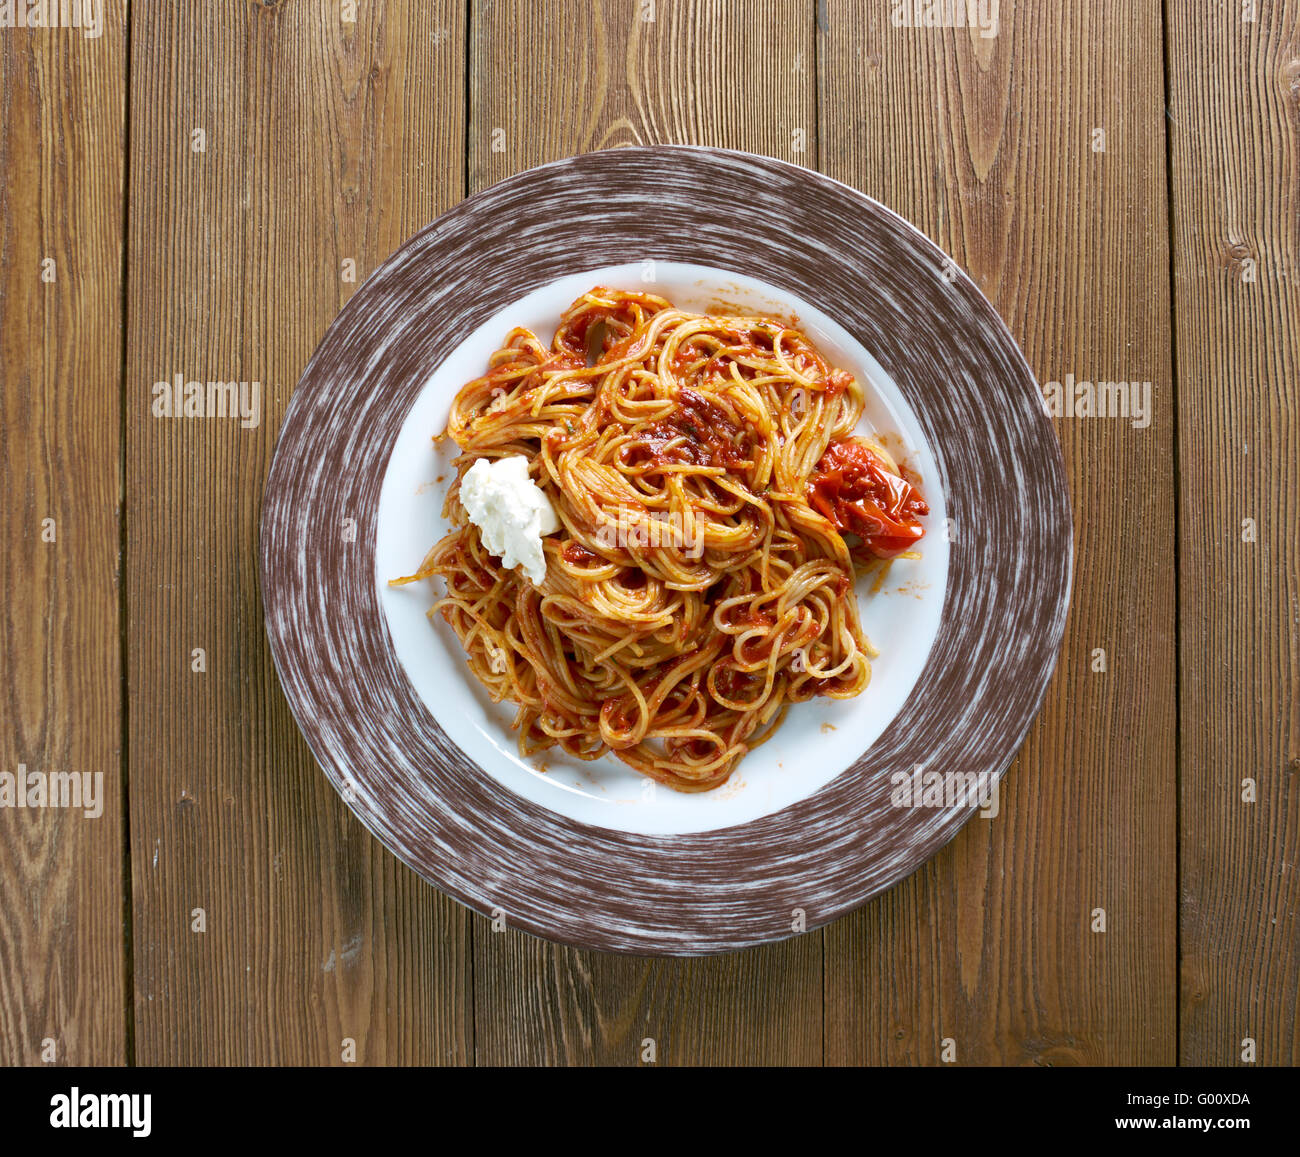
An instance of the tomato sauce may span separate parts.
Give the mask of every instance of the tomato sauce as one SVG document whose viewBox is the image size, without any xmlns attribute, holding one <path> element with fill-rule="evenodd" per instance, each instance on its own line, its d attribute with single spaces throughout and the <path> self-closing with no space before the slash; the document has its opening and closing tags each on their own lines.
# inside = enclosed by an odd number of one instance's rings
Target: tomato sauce
<svg viewBox="0 0 1300 1157">
<path fill-rule="evenodd" d="M 564 561 L 574 566 L 586 567 L 599 560 L 599 556 L 577 542 L 571 540 L 564 545 L 561 553 Z"/>
<path fill-rule="evenodd" d="M 669 418 L 648 425 L 640 434 L 641 442 L 653 461 L 719 466 L 731 469 L 749 462 L 749 451 L 743 444 L 742 429 L 732 421 L 724 409 L 703 395 L 691 389 L 681 389 L 677 409 Z"/>
<path fill-rule="evenodd" d="M 759 680 L 757 674 L 740 671 L 728 663 L 724 663 L 715 677 L 715 685 L 719 694 L 723 697 L 734 702 L 739 702 L 751 697 L 754 687 Z"/>
<path fill-rule="evenodd" d="M 859 439 L 844 439 L 830 444 L 810 479 L 808 497 L 810 504 L 841 531 L 859 535 L 867 552 L 879 558 L 891 558 L 917 544 L 925 533 L 918 519 L 929 514 L 928 505 L 911 484 L 888 469 L 884 461 Z"/>
</svg>

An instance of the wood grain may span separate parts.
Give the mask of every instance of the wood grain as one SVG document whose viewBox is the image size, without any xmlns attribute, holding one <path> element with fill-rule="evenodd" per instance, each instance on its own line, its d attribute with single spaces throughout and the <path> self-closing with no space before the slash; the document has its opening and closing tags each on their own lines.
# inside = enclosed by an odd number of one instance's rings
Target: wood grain
<svg viewBox="0 0 1300 1157">
<path fill-rule="evenodd" d="M 1179 422 L 1181 789 L 1181 1063 L 1191 1065 L 1300 1064 L 1300 701 L 1300 561 L 1297 468 L 1300 453 L 1300 4 L 1280 1 L 1268 4 L 1204 3 L 1169 7 L 1170 110 Z M 1254 781 L 1255 802 L 1244 802 L 1246 780 Z"/>
<path fill-rule="evenodd" d="M 816 160 L 813 12 L 807 3 L 636 2 L 532 4 L 479 2 L 471 8 L 469 163 L 471 192 L 531 166 L 573 154 L 630 144 L 681 143 L 737 148 L 810 165 Z M 475 921 L 476 1058 L 483 1064 L 639 1064 L 644 1039 L 655 1041 L 655 1064 L 819 1064 L 822 1053 L 822 953 L 820 933 L 722 959 L 651 961 L 557 948 L 513 931 L 493 932 L 488 920 Z"/>
<path fill-rule="evenodd" d="M 0 809 L 0 1064 L 121 1065 L 127 1060 L 123 877 L 119 561 L 121 294 L 126 53 L 121 12 L 109 4 L 99 37 L 74 29 L 5 29 L 0 35 L 0 425 L 0 488 L 7 497 L 0 571 L 0 685 L 5 689 L 0 771 L 101 775 L 100 815 L 88 819 L 84 809 Z"/>
<path fill-rule="evenodd" d="M 677 143 L 736 148 L 813 166 L 816 159 L 813 14 L 808 4 L 791 0 L 560 0 L 542 5 L 519 0 L 476 0 L 471 9 L 469 172 L 472 192 L 526 168 L 578 153 L 633 144 Z"/>
<path fill-rule="evenodd" d="M 891 6 L 865 0 L 607 0 L 603 4 L 362 0 L 352 24 L 333 0 L 137 7 L 108 5 L 105 35 L 10 29 L 0 35 L 0 478 L 10 496 L 0 574 L 0 679 L 7 701 L 0 770 L 103 771 L 105 814 L 0 810 L 0 1064 L 42 1064 L 42 1040 L 56 1041 L 55 1064 L 338 1063 L 350 1037 L 359 1063 L 642 1063 L 643 1040 L 655 1040 L 655 1063 L 938 1063 L 947 1037 L 959 1063 L 1236 1065 L 1250 1037 L 1261 1065 L 1300 1060 L 1296 845 L 1300 834 L 1300 567 L 1295 536 L 1300 354 L 1300 6 L 1293 0 L 1242 3 L 1035 5 L 1002 0 L 998 36 L 891 26 Z M 826 932 L 720 959 L 645 961 L 558 948 L 491 925 L 434 893 L 372 839 L 325 784 L 284 704 L 266 647 L 255 567 L 260 496 L 279 421 L 301 370 L 337 310 L 384 255 L 461 196 L 529 166 L 590 149 L 666 141 L 731 146 L 818 166 L 915 220 L 970 272 L 1006 318 L 1040 377 L 1151 381 L 1155 418 L 1146 430 L 1120 419 L 1058 420 L 1076 504 L 1077 563 L 1070 629 L 1046 708 L 1005 781 L 999 818 L 974 821 L 925 869 Z M 260 422 L 154 418 L 152 385 L 175 376 L 261 383 Z M 125 918 L 124 857 L 129 856 L 134 932 Z"/>
<path fill-rule="evenodd" d="M 356 1064 L 465 1062 L 471 1055 L 467 913 L 408 873 L 356 822 L 313 763 L 280 694 L 266 644 L 256 567 L 260 497 L 279 421 L 297 378 L 324 330 L 359 282 L 401 241 L 463 195 L 464 13 L 457 4 L 359 4 L 353 24 L 337 2 L 133 9 L 130 260 L 127 392 L 130 627 L 130 754 L 138 1060 L 147 1064 L 340 1064 L 353 1040 Z M 262 389 L 261 421 L 154 417 L 152 386 L 180 374 L 183 381 L 259 381 Z M 206 670 L 195 672 L 194 650 L 204 651 Z M 355 261 L 356 282 L 345 280 L 346 261 Z"/>
<path fill-rule="evenodd" d="M 974 821 L 921 872 L 827 932 L 826 1055 L 830 1063 L 919 1064 L 1169 1064 L 1175 1060 L 1175 783 L 1173 414 L 1170 359 L 1160 6 L 1105 1 L 1078 7 L 1002 3 L 996 37 L 970 29 L 894 27 L 885 5 L 840 2 L 819 5 L 819 120 L 822 169 L 884 201 L 928 233 L 970 273 L 1006 319 L 1041 381 L 1151 381 L 1154 417 L 1144 430 L 1121 417 L 1058 420 L 1075 502 L 1076 561 L 1070 621 L 1056 676 L 1042 714 L 1005 780 L 999 817 Z M 1092 932 L 1094 909 L 1105 909 L 1106 932 Z M 1096 649 L 1105 650 L 1106 673 L 1093 673 Z"/>
</svg>

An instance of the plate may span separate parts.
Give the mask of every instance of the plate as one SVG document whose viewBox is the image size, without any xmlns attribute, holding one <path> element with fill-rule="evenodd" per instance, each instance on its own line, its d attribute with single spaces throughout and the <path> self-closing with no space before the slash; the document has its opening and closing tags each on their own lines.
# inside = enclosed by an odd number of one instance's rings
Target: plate
<svg viewBox="0 0 1300 1157">
<path fill-rule="evenodd" d="M 569 944 L 617 952 L 686 955 L 728 951 L 813 930 L 867 901 L 930 858 L 973 814 L 996 815 L 999 780 L 1038 709 L 1058 653 L 1068 601 L 1073 546 L 1062 456 L 1031 371 L 991 304 L 934 244 L 881 204 L 819 174 L 766 157 L 686 146 L 589 153 L 525 172 L 464 201 L 402 246 L 349 300 L 306 368 L 282 426 L 264 498 L 260 564 L 267 628 L 283 690 L 319 764 L 359 818 L 391 851 L 437 887 L 501 923 Z M 546 342 L 567 304 L 595 284 L 653 291 L 686 308 L 732 307 L 794 319 L 832 363 L 854 371 L 867 389 L 866 423 L 918 474 L 931 511 L 920 560 L 895 563 L 877 594 L 858 584 L 865 631 L 880 651 L 869 688 L 854 701 L 797 704 L 775 738 L 746 757 L 724 788 L 689 796 L 655 786 L 616 761 L 520 760 L 508 727 L 514 709 L 489 702 L 446 624 L 426 620 L 433 584 L 391 589 L 387 580 L 411 571 L 445 527 L 440 514 L 451 458 L 431 445 L 458 387 L 480 373 L 513 324 L 530 324 Z"/>
</svg>

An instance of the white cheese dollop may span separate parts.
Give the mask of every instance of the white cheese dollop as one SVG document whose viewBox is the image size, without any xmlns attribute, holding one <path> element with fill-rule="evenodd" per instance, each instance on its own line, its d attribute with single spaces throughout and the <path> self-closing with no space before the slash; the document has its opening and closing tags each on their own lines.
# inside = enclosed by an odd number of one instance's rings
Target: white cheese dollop
<svg viewBox="0 0 1300 1157">
<path fill-rule="evenodd" d="M 546 566 L 541 538 L 560 529 L 560 522 L 548 498 L 529 476 L 528 460 L 522 456 L 511 456 L 495 460 L 481 458 L 474 462 L 461 481 L 459 498 L 470 520 L 479 529 L 483 545 L 509 569 L 520 565 L 534 586 L 540 586 L 545 576 Z"/>
</svg>

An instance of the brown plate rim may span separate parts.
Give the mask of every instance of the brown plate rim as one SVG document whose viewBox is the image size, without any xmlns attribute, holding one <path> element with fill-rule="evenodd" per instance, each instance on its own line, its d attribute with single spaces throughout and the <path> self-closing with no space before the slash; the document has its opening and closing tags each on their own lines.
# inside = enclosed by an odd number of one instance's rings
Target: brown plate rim
<svg viewBox="0 0 1300 1157">
<path fill-rule="evenodd" d="M 1040 707 L 1059 652 L 1069 599 L 1074 541 L 1063 457 L 1032 372 L 997 310 L 931 240 L 876 200 L 822 174 L 768 157 L 696 146 L 648 146 L 582 154 L 525 171 L 462 201 L 405 243 L 359 287 L 326 332 L 293 395 L 280 430 L 263 500 L 259 565 L 267 630 L 281 687 L 318 763 L 356 815 L 395 855 L 443 892 L 510 927 L 574 946 L 642 955 L 692 955 L 731 951 L 816 929 L 860 906 L 924 864 L 974 815 L 974 807 L 900 808 L 889 803 L 891 777 L 917 767 L 1001 777 Z M 398 431 L 434 366 L 500 307 L 565 274 L 646 259 L 703 264 L 755 276 L 795 293 L 838 319 L 891 373 L 936 452 L 951 525 L 949 579 L 939 632 L 917 685 L 897 717 L 851 767 L 815 793 L 776 813 L 729 828 L 682 835 L 643 835 L 580 823 L 517 796 L 468 759 L 442 731 L 395 658 L 373 573 L 379 487 Z"/>
</svg>

